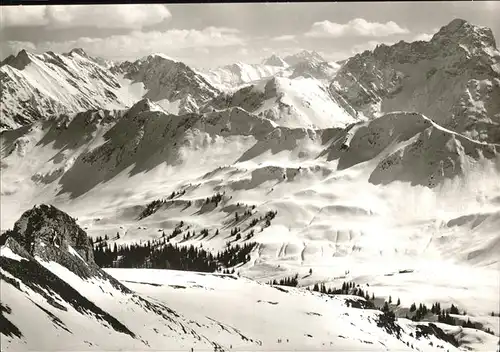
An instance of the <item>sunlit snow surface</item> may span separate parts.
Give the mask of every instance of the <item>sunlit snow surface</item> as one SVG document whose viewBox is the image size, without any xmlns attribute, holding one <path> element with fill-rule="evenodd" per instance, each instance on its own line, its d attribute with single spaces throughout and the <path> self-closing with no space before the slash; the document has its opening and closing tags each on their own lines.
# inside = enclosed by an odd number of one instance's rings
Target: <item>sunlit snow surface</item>
<svg viewBox="0 0 500 352">
<path fill-rule="evenodd" d="M 461 178 L 447 179 L 438 187 L 431 189 L 400 182 L 393 182 L 385 186 L 371 184 L 367 181 L 379 157 L 343 170 L 337 170 L 337 161 L 314 157 L 324 148 L 317 137 L 298 139 L 292 134 L 285 137 L 297 146 L 289 151 L 284 143 L 270 150 L 250 136 L 211 137 L 201 131 L 191 131 L 188 135 L 189 144 L 180 149 L 181 162 L 175 166 L 161 164 L 146 172 L 130 175 L 132 167 L 127 168 L 108 181 L 99 183 L 87 192 L 75 198 L 68 193 L 58 194 L 61 190 L 59 167 L 66 171 L 81 152 L 104 143 L 103 136 L 111 126 L 101 125 L 85 143 L 75 149 L 68 148 L 63 152 L 54 147 L 54 143 L 37 145 L 47 132 L 36 124 L 30 131 L 26 130 L 13 152 L 7 138 L 2 138 L 2 153 L 9 153 L 2 160 L 1 224 L 4 229 L 10 228 L 22 213 L 33 205 L 48 202 L 76 217 L 82 227 L 92 236 L 121 234 L 118 244 L 158 238 L 164 230 L 169 235 L 181 220 L 197 231 L 206 228 L 212 233 L 219 228 L 221 235 L 208 241 L 195 239 L 184 242 L 216 251 L 224 248 L 230 229 L 220 225 L 235 215 L 222 205 L 212 211 L 200 213 L 197 206 L 186 208 L 182 205 L 165 208 L 142 220 L 137 219 L 145 205 L 155 199 L 167 198 L 173 191 L 181 189 L 189 190 L 180 200 L 203 200 L 221 190 L 232 198 L 227 205 L 239 203 L 254 205 L 261 216 L 268 210 L 279 211 L 269 228 L 256 227 L 253 239 L 260 245 L 251 255 L 251 261 L 238 269 L 244 275 L 262 282 L 298 273 L 304 276 L 312 267 L 314 275 L 301 281 L 301 286 L 320 281 L 337 288 L 346 280 L 370 285 L 369 291 L 382 296 L 400 297 L 403 304 L 408 306 L 413 302 L 431 304 L 436 301 L 454 303 L 474 316 L 485 316 L 498 309 L 499 272 L 498 263 L 500 216 L 500 191 L 498 161 L 485 160 L 472 168 Z M 78 189 L 96 174 L 82 174 L 81 179 L 65 185 L 65 190 Z M 251 148 L 261 148 L 250 160 L 235 163 Z M 45 175 L 50 182 L 44 183 L 32 175 Z M 412 273 L 399 274 L 399 270 L 412 270 Z"/>
</svg>

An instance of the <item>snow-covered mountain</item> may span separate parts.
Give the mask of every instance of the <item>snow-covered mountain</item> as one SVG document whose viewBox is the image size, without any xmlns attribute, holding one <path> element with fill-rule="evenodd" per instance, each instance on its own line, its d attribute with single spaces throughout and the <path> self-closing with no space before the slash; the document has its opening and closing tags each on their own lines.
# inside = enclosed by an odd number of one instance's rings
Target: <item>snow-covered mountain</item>
<svg viewBox="0 0 500 352">
<path fill-rule="evenodd" d="M 145 97 L 155 101 L 167 111 L 175 114 L 195 111 L 208 100 L 220 92 L 198 74 L 182 62 L 178 62 L 161 54 L 155 54 L 133 62 L 125 62 L 118 64 L 91 57 L 81 49 L 76 49 L 67 54 L 57 54 L 50 52 L 39 55 L 34 55 L 23 50 L 16 56 L 10 56 L 3 61 L 0 71 L 2 85 L 1 110 L 1 129 L 12 129 L 37 120 L 44 120 L 94 109 L 125 109 Z"/>
<path fill-rule="evenodd" d="M 326 61 L 321 55 L 314 51 L 302 50 L 304 51 L 302 51 L 298 53 L 286 56 L 283 60 L 290 66 L 294 66 L 300 63 L 306 62 L 313 63 L 317 63 L 326 62 Z"/>
<path fill-rule="evenodd" d="M 366 51 L 351 58 L 344 64 L 331 84 L 331 91 L 338 95 L 351 107 L 362 112 L 367 116 L 373 118 L 384 112 L 399 111 L 415 111 L 430 117 L 435 121 L 448 128 L 468 135 L 476 139 L 499 142 L 500 105 L 498 105 L 500 93 L 500 54 L 490 29 L 474 25 L 460 19 L 456 19 L 440 29 L 429 42 L 421 41 L 407 43 L 402 41 L 392 46 L 380 45 L 373 51 Z"/>
<path fill-rule="evenodd" d="M 335 65 L 305 51 L 283 66 L 237 64 L 238 69 L 226 68 L 227 75 L 198 72 L 160 53 L 133 62 L 105 63 L 78 50 L 60 56 L 64 66 L 110 77 L 121 107 L 96 103 L 107 83 L 103 78 L 96 82 L 95 105 L 68 107 L 67 112 L 44 121 L 46 114 L 35 120 L 27 108 L 27 120 L 0 134 L 1 204 L 2 245 L 0 260 L 2 268 L 2 328 L 10 349 L 54 349 L 55 334 L 63 337 L 58 349 L 136 350 L 163 349 L 165 345 L 180 350 L 292 350 L 406 350 L 435 351 L 496 350 L 498 341 L 500 210 L 500 154 L 498 110 L 498 51 L 491 31 L 457 19 L 441 29 L 430 41 L 380 46 Z M 49 61 L 51 54 L 37 55 L 25 53 L 1 67 L 13 75 L 9 85 L 32 87 L 38 80 L 22 78 L 40 66 L 52 74 L 43 89 L 60 91 L 55 80 L 70 74 Z M 18 90 L 2 90 L 2 108 L 12 116 L 24 103 Z M 44 92 L 32 104 L 70 104 L 63 100 L 48 101 Z M 379 313 L 386 300 L 398 319 Z M 453 304 L 461 310 L 436 313 L 436 301 L 446 310 Z M 86 235 L 96 241 L 92 258 Z M 272 280 L 292 283 L 292 287 L 267 283 Z M 93 89 L 88 78 L 79 89 Z M 359 289 L 373 297 L 352 296 Z M 48 332 L 43 337 L 33 318 Z M 218 273 L 217 268 L 236 272 L 232 275 Z M 180 255 L 160 251 L 175 247 Z M 95 265 L 124 267 L 102 270 Z M 311 292 L 318 286 L 329 293 Z M 29 59 L 23 67 L 23 55 Z"/>
<path fill-rule="evenodd" d="M 283 58 L 275 54 L 263 60 L 261 64 L 248 64 L 240 62 L 231 65 L 227 65 L 216 69 L 206 70 L 202 72 L 206 79 L 221 90 L 231 92 L 249 84 L 263 80 L 274 76 L 295 78 L 300 76 L 317 78 L 321 80 L 331 80 L 339 66 L 328 63 L 317 53 L 304 50 L 296 54 L 287 56 Z"/>
<path fill-rule="evenodd" d="M 235 92 L 222 94 L 209 103 L 202 111 L 213 109 L 218 110 L 236 106 L 240 107 L 250 112 L 266 118 L 281 126 L 293 127 L 322 128 L 346 126 L 359 120 L 354 111 L 352 114 L 345 110 L 331 95 L 327 88 L 323 85 L 321 80 L 305 75 L 301 75 L 293 78 L 276 77 L 266 80 L 262 80 Z"/>
<path fill-rule="evenodd" d="M 248 64 L 240 62 L 234 64 L 221 67 L 216 69 L 208 70 L 202 73 L 206 78 L 210 82 L 216 87 L 224 91 L 232 91 L 244 85 L 267 78 L 271 77 L 280 72 L 285 68 L 284 66 L 260 64 Z"/>
<path fill-rule="evenodd" d="M 168 57 L 162 54 L 153 54 L 132 63 L 128 62 L 124 62 L 115 68 L 115 72 L 120 72 L 124 73 L 123 78 L 130 79 L 132 83 L 142 83 L 146 92 L 143 97 L 156 102 L 167 111 L 176 114 L 181 114 L 197 111 L 200 105 L 219 94 L 219 91 L 210 84 L 205 78 L 183 63 Z"/>
<path fill-rule="evenodd" d="M 286 61 L 279 56 L 274 54 L 273 55 L 263 60 L 262 64 L 269 66 L 287 67 L 289 66 Z"/>
<path fill-rule="evenodd" d="M 0 128 L 5 129 L 15 128 L 40 119 L 47 119 L 79 111 L 83 111 L 99 107 L 111 109 L 117 109 L 127 107 L 119 96 L 120 84 L 114 75 L 80 50 L 75 50 L 61 55 L 51 52 L 40 55 L 35 55 L 22 50 L 15 57 L 11 56 L 5 59 L 0 67 L 1 93 L 1 117 Z"/>
<path fill-rule="evenodd" d="M 293 70 L 289 78 L 293 79 L 297 77 L 309 77 L 317 79 L 323 81 L 327 82 L 332 80 L 339 69 L 340 65 L 333 63 L 324 62 L 308 61 L 302 61 L 291 67 Z"/>
</svg>

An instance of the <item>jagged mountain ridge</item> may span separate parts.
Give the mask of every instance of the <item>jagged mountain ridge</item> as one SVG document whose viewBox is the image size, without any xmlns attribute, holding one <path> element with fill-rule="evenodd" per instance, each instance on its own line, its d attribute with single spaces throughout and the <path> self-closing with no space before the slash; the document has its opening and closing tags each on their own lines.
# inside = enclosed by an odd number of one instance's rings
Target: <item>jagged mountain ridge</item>
<svg viewBox="0 0 500 352">
<path fill-rule="evenodd" d="M 465 164 L 498 159 L 499 145 L 475 141 L 442 128 L 421 114 L 400 112 L 388 114 L 372 121 L 353 123 L 347 128 L 308 129 L 277 125 L 274 119 L 265 114 L 249 113 L 244 107 L 232 106 L 202 114 L 169 115 L 148 99 L 144 99 L 125 112 L 104 111 L 78 114 L 69 122 L 40 125 L 20 135 L 15 131 L 9 133 L 5 132 L 2 141 L 2 151 L 6 168 L 15 167 L 9 160 L 23 159 L 43 146 L 54 145 L 56 154 L 38 171 L 28 176 L 36 184 L 60 184 L 59 194 L 69 192 L 74 196 L 84 194 L 101 182 L 111 180 L 126 169 L 131 176 L 153 169 L 162 164 L 177 167 L 189 162 L 187 155 L 201 147 L 210 149 L 212 145 L 235 138 L 244 138 L 255 143 L 253 147 L 241 150 L 238 161 L 257 157 L 269 148 L 260 144 L 270 141 L 280 144 L 281 137 L 289 136 L 294 144 L 288 147 L 281 146 L 313 158 L 326 157 L 326 161 L 339 160 L 337 170 L 343 170 L 364 162 L 383 157 L 394 161 L 384 160 L 378 168 L 378 175 L 369 179 L 376 184 L 398 180 L 407 181 L 410 176 L 412 184 L 420 184 L 435 187 L 445 179 L 463 175 Z M 322 151 L 314 155 L 296 148 L 299 141 L 314 136 L 311 140 Z M 411 156 L 405 151 L 414 146 L 424 147 L 425 152 L 417 152 Z M 430 182 L 443 167 L 448 170 L 437 182 Z M 386 167 L 390 164 L 399 165 L 400 173 L 394 173 Z M 418 175 L 411 177 L 417 171 L 414 167 L 415 162 L 428 166 L 419 168 Z M 393 160 L 397 156 L 410 159 L 402 164 Z M 29 139 L 34 129 L 40 135 L 34 140 Z M 273 89 L 266 85 L 266 92 Z M 448 155 L 440 150 L 449 150 Z M 88 175 L 82 180 L 81 175 Z M 430 137 L 434 142 L 427 141 Z M 260 150 L 256 155 L 254 150 Z M 383 177 L 380 168 L 384 170 Z M 433 155 L 430 162 L 429 155 Z"/>
<path fill-rule="evenodd" d="M 491 29 L 473 25 L 461 19 L 456 19 L 440 29 L 429 42 L 421 41 L 407 43 L 402 41 L 392 46 L 380 45 L 373 51 L 366 51 L 349 59 L 338 72 L 330 87 L 333 94 L 337 94 L 351 107 L 362 112 L 369 118 L 375 118 L 384 112 L 399 111 L 412 111 L 424 114 L 443 126 L 477 139 L 499 143 L 500 108 L 498 104 L 500 93 L 500 56 Z"/>
<path fill-rule="evenodd" d="M 114 68 L 114 72 L 120 72 L 124 73 L 124 78 L 130 79 L 133 82 L 141 82 L 147 91 L 144 97 L 156 102 L 164 107 L 167 111 L 177 114 L 183 114 L 197 111 L 199 106 L 219 94 L 219 91 L 200 75 L 183 63 L 179 62 L 160 54 L 153 54 L 132 63 L 128 62 L 122 63 Z"/>
<path fill-rule="evenodd" d="M 263 60 L 261 64 L 248 64 L 240 62 L 215 69 L 207 70 L 202 73 L 213 85 L 227 92 L 233 92 L 243 87 L 265 79 L 269 79 L 274 76 L 295 78 L 301 76 L 317 78 L 321 80 L 327 79 L 331 79 L 338 68 L 333 65 L 328 63 L 317 53 L 304 50 L 300 52 L 283 58 L 275 54 Z"/>
<path fill-rule="evenodd" d="M 58 54 L 51 52 L 39 55 L 34 55 L 23 50 L 16 56 L 9 57 L 3 61 L 0 70 L 2 86 L 2 103 L 1 130 L 12 129 L 38 120 L 59 119 L 68 115 L 93 109 L 125 109 L 144 97 L 158 102 L 166 111 L 177 114 L 197 111 L 198 107 L 220 93 L 200 75 L 184 64 L 160 55 L 151 55 L 135 62 L 111 63 L 91 57 L 81 49 L 76 49 L 66 54 Z"/>
<path fill-rule="evenodd" d="M 308 62 L 311 63 L 317 63 L 326 62 L 326 61 L 321 55 L 314 51 L 302 50 L 304 51 L 302 51 L 298 53 L 286 56 L 283 60 L 284 61 L 290 66 L 294 66 L 300 63 Z"/>
<path fill-rule="evenodd" d="M 12 129 L 35 121 L 53 118 L 79 111 L 83 111 L 98 107 L 121 108 L 125 107 L 119 96 L 119 90 L 120 86 L 116 78 L 106 69 L 78 50 L 61 55 L 50 52 L 40 55 L 34 55 L 23 50 L 15 57 L 10 57 L 3 61 L 0 70 L 0 79 L 2 83 L 1 106 L 1 129 Z"/>
</svg>

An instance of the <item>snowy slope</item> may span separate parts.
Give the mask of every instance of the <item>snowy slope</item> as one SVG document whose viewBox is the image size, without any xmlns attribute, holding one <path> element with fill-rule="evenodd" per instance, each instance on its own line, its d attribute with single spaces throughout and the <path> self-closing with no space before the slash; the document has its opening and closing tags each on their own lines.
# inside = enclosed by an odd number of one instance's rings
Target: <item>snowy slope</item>
<svg viewBox="0 0 500 352">
<path fill-rule="evenodd" d="M 274 77 L 268 80 L 263 80 L 252 85 L 241 89 L 232 94 L 223 94 L 210 102 L 209 106 L 218 110 L 234 106 L 238 106 L 250 112 L 269 119 L 275 122 L 279 125 L 294 128 L 317 128 L 340 127 L 354 122 L 359 121 L 355 112 L 350 113 L 340 106 L 324 86 L 320 80 L 310 77 L 299 76 L 293 79 L 282 77 Z"/>
<path fill-rule="evenodd" d="M 498 262 L 493 253 L 498 241 L 498 214 L 500 210 L 499 159 L 492 151 L 499 147 L 471 141 L 444 129 L 419 114 L 390 114 L 368 123 L 357 124 L 347 129 L 306 130 L 277 127 L 271 121 L 237 108 L 200 115 L 175 116 L 166 114 L 146 100 L 122 116 L 92 114 L 76 116 L 66 128 L 41 127 L 3 133 L 2 141 L 2 217 L 2 223 L 6 226 L 33 202 L 49 202 L 75 214 L 93 236 L 121 233 L 119 244 L 157 238 L 162 231 L 170 233 L 182 219 L 198 232 L 205 227 L 212 234 L 219 228 L 220 235 L 207 240 L 186 241 L 216 250 L 223 248 L 234 224 L 228 226 L 228 220 L 255 204 L 255 214 L 237 226 L 245 229 L 240 244 L 252 229 L 248 224 L 271 209 L 279 212 L 269 228 L 262 223 L 255 226 L 254 240 L 261 244 L 253 259 L 241 269 L 244 274 L 257 279 L 265 280 L 314 268 L 314 280 L 331 281 L 336 285 L 349 267 L 353 277 L 371 284 L 373 278 L 412 267 L 416 274 L 403 274 L 400 279 L 413 285 L 438 285 L 442 276 L 429 280 L 428 274 L 435 265 L 446 267 L 454 284 L 449 291 L 434 291 L 428 302 L 454 297 L 466 309 L 485 315 L 496 307 L 497 273 L 494 269 Z M 408 150 L 425 136 L 433 137 L 422 152 L 408 154 L 399 171 L 381 174 L 379 169 L 391 155 Z M 170 205 L 141 220 L 138 216 L 152 200 L 161 199 L 178 190 L 186 191 Z M 400 293 L 406 305 L 420 298 L 420 294 L 400 290 L 401 282 L 384 279 L 381 283 L 380 294 Z M 212 209 L 202 210 L 205 199 L 217 192 L 226 192 L 227 201 Z M 430 186 L 427 181 L 451 156 L 456 166 Z M 474 295 L 462 296 L 463 285 L 474 287 Z M 466 277 L 457 273 L 470 267 L 473 274 Z M 404 175 L 414 175 L 410 183 Z"/>
<path fill-rule="evenodd" d="M 204 77 L 216 87 L 224 91 L 232 91 L 243 85 L 266 78 L 273 76 L 277 73 L 286 68 L 284 66 L 264 64 L 248 64 L 239 62 L 234 64 L 221 67 L 203 72 Z"/>
<path fill-rule="evenodd" d="M 27 211 L 10 232 L 3 235 L 0 252 L 2 304 L 2 347 L 6 350 L 33 349 L 41 350 L 66 349 L 92 350 L 99 349 L 156 350 L 166 345 L 175 350 L 253 350 L 257 351 L 310 349 L 317 350 L 413 350 L 433 351 L 435 345 L 453 351 L 458 345 L 442 339 L 437 333 L 416 338 L 416 332 L 427 325 L 401 320 L 391 327 L 401 329 L 399 334 L 379 324 L 380 311 L 367 308 L 365 299 L 353 296 L 327 296 L 300 289 L 274 287 L 229 275 L 136 269 L 109 269 L 105 272 L 95 266 L 92 258 L 83 259 L 74 248 L 87 236 L 68 215 L 53 207 L 42 205 Z M 479 337 L 486 339 L 482 346 L 493 346 L 493 339 L 482 332 Z M 60 263 L 60 255 L 73 259 L 76 264 Z M 60 231 L 61 240 L 54 240 L 48 235 Z M 92 268 L 93 274 L 87 277 L 80 269 Z M 73 229 L 80 233 L 75 237 L 72 233 Z M 35 242 L 35 249 L 26 240 Z M 51 255 L 52 251 L 58 251 L 58 255 Z"/>
<path fill-rule="evenodd" d="M 36 120 L 51 118 L 93 108 L 124 108 L 126 105 L 119 96 L 120 85 L 116 78 L 106 69 L 78 50 L 61 55 L 50 52 L 40 55 L 34 55 L 23 50 L 17 56 L 6 59 L 0 69 L 0 79 L 2 83 L 1 106 L 1 129 L 14 128 Z"/>
<path fill-rule="evenodd" d="M 187 319 L 164 304 L 148 297 L 143 297 L 126 288 L 115 279 L 97 267 L 91 258 L 84 260 L 74 248 L 82 238 L 65 243 L 69 234 L 63 233 L 62 243 L 54 242 L 43 233 L 61 231 L 65 226 L 74 224 L 56 209 L 42 205 L 26 213 L 27 222 L 21 219 L 16 225 L 13 232 L 4 235 L 0 251 L 2 307 L 2 349 L 7 350 L 52 350 L 56 349 L 103 350 L 131 349 L 136 350 L 156 350 L 166 344 L 175 349 L 193 348 L 210 349 L 220 346 L 200 333 L 200 324 Z M 240 336 L 222 331 L 218 337 L 225 342 L 237 341 Z M 203 326 L 208 330 L 215 330 L 220 326 L 207 318 Z M 61 254 L 76 261 L 72 266 L 60 261 Z M 36 248 L 18 242 L 28 238 L 34 240 Z M 84 275 L 81 270 L 91 268 L 93 275 Z M 62 222 L 52 223 L 55 217 L 63 218 Z M 33 233 L 29 225 L 40 225 Z M 58 255 L 50 257 L 51 251 L 58 251 Z M 37 219 L 30 217 L 36 212 Z"/>
</svg>

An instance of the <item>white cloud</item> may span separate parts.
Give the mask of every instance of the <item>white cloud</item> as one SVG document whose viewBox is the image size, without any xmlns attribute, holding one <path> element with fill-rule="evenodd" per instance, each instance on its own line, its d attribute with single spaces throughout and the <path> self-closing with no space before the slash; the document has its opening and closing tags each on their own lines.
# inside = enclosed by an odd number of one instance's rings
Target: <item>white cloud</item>
<svg viewBox="0 0 500 352">
<path fill-rule="evenodd" d="M 116 35 L 104 38 L 90 38 L 84 37 L 74 40 L 62 42 L 39 42 L 35 47 L 32 43 L 26 42 L 16 42 L 15 46 L 18 50 L 24 46 L 28 51 L 34 51 L 39 53 L 51 50 L 55 52 L 67 52 L 74 48 L 82 48 L 87 52 L 92 55 L 113 59 L 135 59 L 156 52 L 160 52 L 168 54 L 177 52 L 184 49 L 196 49 L 200 52 L 204 48 L 234 46 L 243 45 L 244 41 L 238 34 L 237 30 L 229 28 L 208 27 L 202 30 L 170 30 L 163 32 L 155 31 L 147 32 L 135 31 L 126 35 Z M 2 45 L 8 48 L 15 48 L 13 42 L 7 42 Z"/>
<path fill-rule="evenodd" d="M 296 37 L 293 35 L 281 35 L 283 36 L 279 36 L 272 39 L 274 41 L 295 41 Z"/>
<path fill-rule="evenodd" d="M 360 53 L 366 50 L 374 50 L 377 46 L 378 45 L 382 44 L 381 42 L 377 41 L 368 41 L 368 42 L 356 45 L 354 45 L 351 49 L 352 54 L 355 54 Z M 392 45 L 392 43 L 386 43 L 386 45 Z"/>
<path fill-rule="evenodd" d="M 172 16 L 166 6 L 159 4 L 149 4 L 145 5 L 129 4 L 121 5 L 86 5 L 16 6 L 2 7 L 1 16 L 2 27 L 30 26 L 45 26 L 53 28 L 85 27 L 89 26 L 99 28 L 122 28 L 139 29 L 147 25 L 151 25 L 159 23 Z"/>
<path fill-rule="evenodd" d="M 420 34 L 419 34 L 414 37 L 413 37 L 411 41 L 430 41 L 430 40 L 433 36 L 433 34 L 422 33 Z"/>
<path fill-rule="evenodd" d="M 309 31 L 305 35 L 309 37 L 324 38 L 334 38 L 346 36 L 375 37 L 383 37 L 398 34 L 408 34 L 408 29 L 400 27 L 397 23 L 390 21 L 385 23 L 369 22 L 361 18 L 357 18 L 352 20 L 351 20 L 345 24 L 340 24 L 328 21 L 328 20 L 314 23 Z"/>
<path fill-rule="evenodd" d="M 16 55 L 20 50 L 24 49 L 28 51 L 33 52 L 37 51 L 36 47 L 33 43 L 29 42 L 11 41 L 0 41 L 0 47 L 1 59 L 3 59 L 8 56 L 11 55 Z"/>
<path fill-rule="evenodd" d="M 434 28 L 430 30 L 430 33 L 421 33 L 419 34 L 414 36 L 411 40 L 412 41 L 430 41 L 432 38 L 434 34 L 438 32 L 440 28 Z"/>
</svg>

